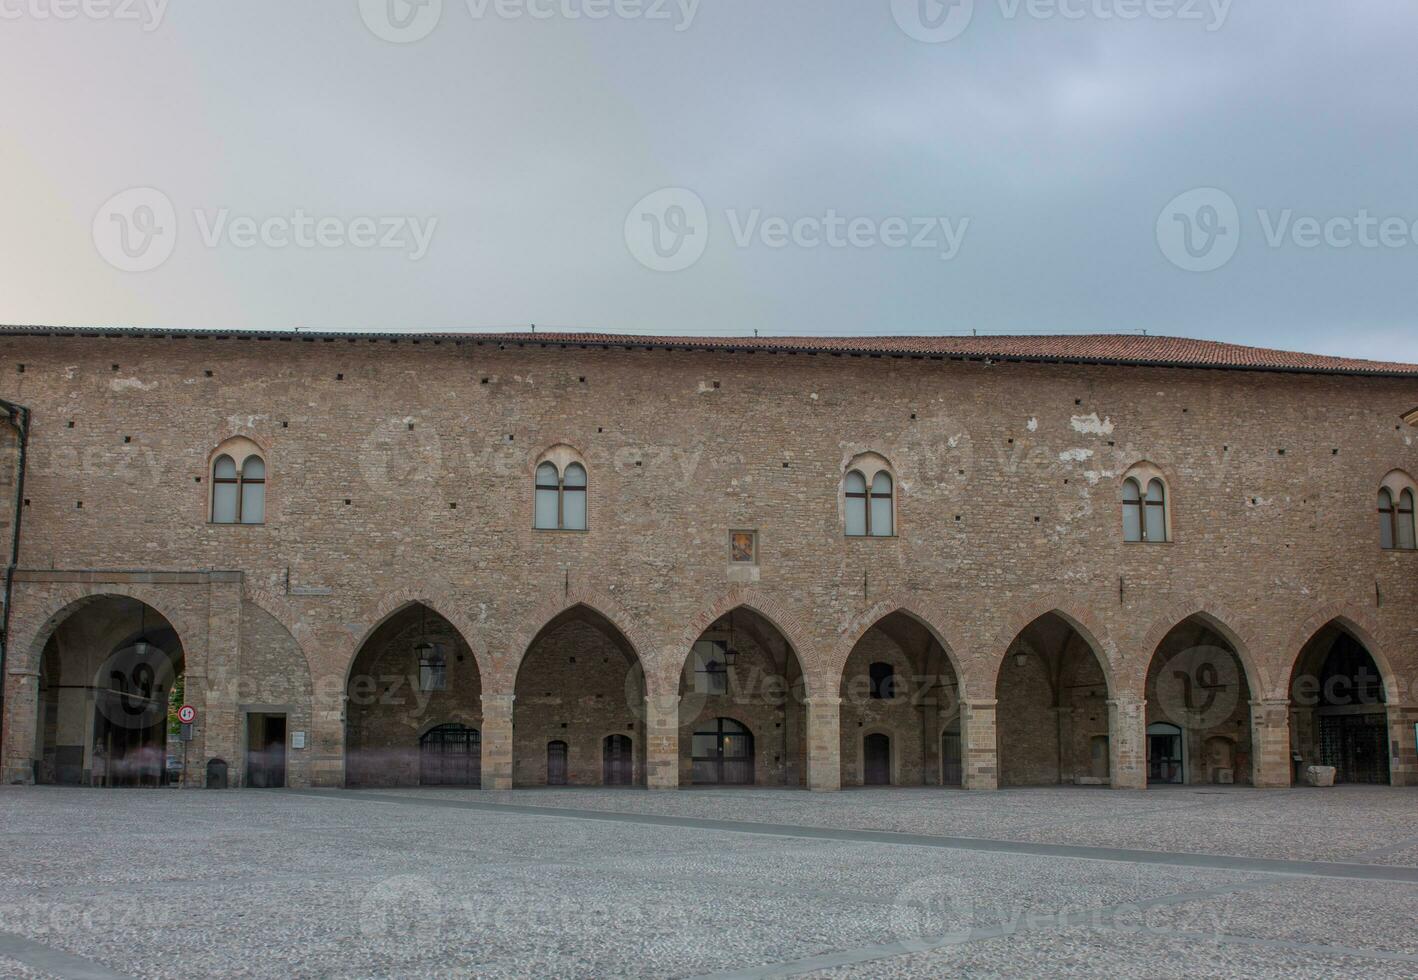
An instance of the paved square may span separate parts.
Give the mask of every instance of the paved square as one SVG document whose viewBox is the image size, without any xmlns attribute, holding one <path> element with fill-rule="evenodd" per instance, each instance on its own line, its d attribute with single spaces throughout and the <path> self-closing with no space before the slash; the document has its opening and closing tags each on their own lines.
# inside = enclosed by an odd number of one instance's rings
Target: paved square
<svg viewBox="0 0 1418 980">
<path fill-rule="evenodd" d="M 5 787 L 0 793 L 0 975 L 26 977 L 357 976 L 903 976 L 1059 974 L 1094 976 L 1418 976 L 1418 792 L 1385 788 L 1270 791 L 1209 787 L 1130 793 L 1059 788 L 997 791 L 865 790 L 826 795 L 766 790 L 647 793 L 635 790 L 198 792 L 73 790 Z"/>
</svg>

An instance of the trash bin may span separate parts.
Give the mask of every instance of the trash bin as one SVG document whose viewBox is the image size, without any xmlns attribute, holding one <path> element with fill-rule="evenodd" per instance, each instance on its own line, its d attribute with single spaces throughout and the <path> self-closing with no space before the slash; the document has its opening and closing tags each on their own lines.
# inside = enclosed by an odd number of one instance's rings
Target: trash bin
<svg viewBox="0 0 1418 980">
<path fill-rule="evenodd" d="M 228 789 L 228 766 L 226 762 L 218 758 L 214 758 L 208 761 L 206 769 L 206 789 Z"/>
</svg>

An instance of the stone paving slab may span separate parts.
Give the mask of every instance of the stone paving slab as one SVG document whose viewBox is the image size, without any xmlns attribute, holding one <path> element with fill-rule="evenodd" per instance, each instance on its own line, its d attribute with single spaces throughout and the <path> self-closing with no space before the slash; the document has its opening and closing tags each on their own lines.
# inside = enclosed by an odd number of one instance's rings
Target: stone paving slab
<svg viewBox="0 0 1418 980">
<path fill-rule="evenodd" d="M 812 838 L 724 830 L 716 817 L 794 816 L 804 825 L 854 798 L 864 825 L 892 825 L 942 794 L 842 793 L 824 808 L 816 794 L 766 793 L 759 813 L 752 793 L 535 792 L 507 794 L 101 791 L 0 788 L 0 934 L 93 964 L 97 975 L 174 977 L 595 976 L 775 975 L 805 972 L 864 976 L 1015 975 L 1041 972 L 1099 976 L 1158 975 L 1350 974 L 1418 976 L 1413 923 L 1418 917 L 1418 885 L 1204 867 L 873 842 L 842 834 Z M 671 826 L 461 805 L 461 801 L 503 799 L 583 809 L 659 808 L 665 796 L 701 824 Z M 80 976 L 46 966 L 0 943 L 0 976 Z M 1142 826 L 1170 820 L 1170 807 L 1132 813 Z M 1296 820 L 1277 793 L 1271 818 Z M 1377 826 L 1390 818 L 1354 813 L 1353 820 Z M 1036 813 L 1043 805 L 1023 792 L 1023 807 Z M 1336 936 L 1336 923 L 1370 923 Z"/>
</svg>

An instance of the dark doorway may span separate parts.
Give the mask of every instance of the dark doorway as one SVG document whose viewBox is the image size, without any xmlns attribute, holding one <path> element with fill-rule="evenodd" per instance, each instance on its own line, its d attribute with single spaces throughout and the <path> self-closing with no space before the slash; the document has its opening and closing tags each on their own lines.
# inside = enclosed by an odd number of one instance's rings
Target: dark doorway
<svg viewBox="0 0 1418 980">
<path fill-rule="evenodd" d="M 1336 767 L 1336 782 L 1353 783 L 1384 784 L 1390 783 L 1387 726 L 1387 715 L 1382 713 L 1327 714 L 1320 717 L 1320 758 L 1323 765 Z"/>
<path fill-rule="evenodd" d="M 692 738 L 692 779 L 695 784 L 716 785 L 752 785 L 754 781 L 754 755 L 753 736 L 745 726 L 729 718 L 717 718 L 708 727 L 695 732 Z"/>
<path fill-rule="evenodd" d="M 961 736 L 959 731 L 946 731 L 942 737 L 942 785 L 960 787 L 963 783 L 963 773 L 961 743 Z"/>
<path fill-rule="evenodd" d="M 253 788 L 278 788 L 286 786 L 286 716 L 282 714 L 250 713 L 247 717 L 247 774 L 246 785 Z"/>
<path fill-rule="evenodd" d="M 438 785 L 480 787 L 481 751 L 480 730 L 457 724 L 446 724 L 433 728 L 420 738 L 420 785 Z"/>
<path fill-rule="evenodd" d="M 552 786 L 567 785 L 568 779 L 568 746 L 565 741 L 557 740 L 549 743 L 547 747 L 547 785 Z"/>
<path fill-rule="evenodd" d="M 890 750 L 890 738 L 883 734 L 875 733 L 866 736 L 863 745 L 864 767 L 864 784 L 871 786 L 891 785 Z"/>
<path fill-rule="evenodd" d="M 604 739 L 603 756 L 603 784 L 610 786 L 627 786 L 633 784 L 633 746 L 630 738 L 622 734 L 614 734 Z"/>
<path fill-rule="evenodd" d="M 1148 779 L 1149 783 L 1178 784 L 1184 783 L 1182 733 L 1178 726 L 1162 723 L 1149 725 L 1147 730 L 1148 762 Z"/>
</svg>

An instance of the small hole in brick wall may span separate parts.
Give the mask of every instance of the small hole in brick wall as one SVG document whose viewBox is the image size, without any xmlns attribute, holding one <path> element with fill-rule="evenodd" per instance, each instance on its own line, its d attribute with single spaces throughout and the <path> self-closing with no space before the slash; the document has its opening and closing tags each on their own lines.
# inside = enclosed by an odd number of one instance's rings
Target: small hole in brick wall
<svg viewBox="0 0 1418 980">
<path fill-rule="evenodd" d="M 579 378 L 578 376 L 578 382 L 583 384 L 586 383 L 586 379 L 584 376 L 580 376 Z"/>
<path fill-rule="evenodd" d="M 635 464 L 638 468 L 639 467 L 643 466 L 643 462 L 638 460 L 637 460 Z"/>
<path fill-rule="evenodd" d="M 344 377 L 343 373 L 337 373 L 336 378 L 337 381 L 343 381 Z"/>
<path fill-rule="evenodd" d="M 961 519 L 961 515 L 956 514 L 954 518 L 955 522 L 960 522 L 962 518 Z"/>
<path fill-rule="evenodd" d="M 1069 483 L 1069 479 L 1065 478 L 1063 482 L 1066 485 L 1070 484 Z"/>
<path fill-rule="evenodd" d="M 67 427 L 71 429 L 75 427 L 75 420 L 68 420 Z"/>
<path fill-rule="evenodd" d="M 569 663 L 573 663 L 572 664 L 576 663 L 576 657 L 574 656 L 570 656 L 569 659 Z"/>
<path fill-rule="evenodd" d="M 1012 438 L 1007 439 L 1009 445 L 1013 445 L 1014 443 L 1014 439 Z"/>
<path fill-rule="evenodd" d="M 415 425 L 415 424 L 411 422 L 407 424 L 407 427 L 410 432 L 414 429 Z"/>
<path fill-rule="evenodd" d="M 343 502 L 345 506 L 350 506 L 352 502 L 350 498 L 345 498 Z"/>
<path fill-rule="evenodd" d="M 963 469 L 959 469 L 958 471 L 958 475 L 965 475 L 965 470 Z"/>
<path fill-rule="evenodd" d="M 1285 455 L 1285 449 L 1281 448 L 1279 449 L 1278 450 L 1278 454 L 1282 456 Z"/>
<path fill-rule="evenodd" d="M 123 440 L 125 444 L 129 444 L 133 441 L 131 436 L 124 436 Z"/>
<path fill-rule="evenodd" d="M 121 367 L 117 364 L 111 364 L 111 371 L 117 372 Z"/>
<path fill-rule="evenodd" d="M 18 373 L 25 373 L 25 365 L 22 363 L 17 365 Z"/>
<path fill-rule="evenodd" d="M 81 500 L 76 502 L 76 508 L 78 509 L 82 509 L 83 505 L 83 503 Z"/>
<path fill-rule="evenodd" d="M 449 506 L 450 508 L 451 509 L 456 510 L 458 506 L 456 502 L 450 502 Z"/>
<path fill-rule="evenodd" d="M 1332 451 L 1332 455 L 1336 455 L 1336 457 L 1339 453 L 1339 449 L 1337 448 L 1333 448 Z"/>
<path fill-rule="evenodd" d="M 911 420 L 917 420 L 917 413 L 913 412 L 912 412 L 910 416 Z"/>
<path fill-rule="evenodd" d="M 560 726 L 560 727 L 564 729 L 568 728 L 568 723 L 564 722 L 562 722 Z"/>
<path fill-rule="evenodd" d="M 721 384 L 719 380 L 715 380 L 712 384 L 713 388 L 717 390 L 721 388 Z"/>
<path fill-rule="evenodd" d="M 1033 519 L 1035 523 L 1039 523 L 1040 521 L 1040 517 L 1036 515 Z"/>
<path fill-rule="evenodd" d="M 285 429 L 289 427 L 289 422 L 287 421 L 282 421 L 281 426 L 284 430 Z"/>
<path fill-rule="evenodd" d="M 481 377 L 481 384 L 486 385 L 490 384 L 490 378 L 486 377 Z"/>
<path fill-rule="evenodd" d="M 1115 445 L 1115 441 L 1110 440 L 1108 443 L 1109 448 L 1110 447 L 1114 447 Z"/>
<path fill-rule="evenodd" d="M 465 662 L 465 658 L 463 654 L 457 654 L 456 657 L 456 662 L 461 663 Z"/>
<path fill-rule="evenodd" d="M 507 440 L 509 443 L 515 441 L 515 437 L 512 433 L 507 435 Z"/>
<path fill-rule="evenodd" d="M 213 378 L 213 371 L 209 369 L 204 371 L 205 377 L 209 378 Z"/>
<path fill-rule="evenodd" d="M 30 506 L 31 502 L 30 499 L 26 498 L 22 504 L 26 507 Z"/>
<path fill-rule="evenodd" d="M 1080 406 L 1081 404 L 1081 399 L 1077 397 L 1074 401 L 1075 406 Z"/>
<path fill-rule="evenodd" d="M 194 478 L 194 482 L 198 484 L 200 484 L 202 480 L 203 479 L 199 476 L 198 476 Z"/>
<path fill-rule="evenodd" d="M 791 467 L 790 466 L 789 462 L 786 461 L 782 463 L 782 468 L 786 469 Z"/>
<path fill-rule="evenodd" d="M 635 722 L 629 722 L 625 728 L 629 731 L 633 731 L 635 727 Z"/>
<path fill-rule="evenodd" d="M 597 433 L 603 433 L 604 431 L 603 427 L 598 427 L 597 429 Z"/>
<path fill-rule="evenodd" d="M 1229 452 L 1229 445 L 1223 445 L 1223 452 Z"/>
</svg>

